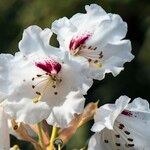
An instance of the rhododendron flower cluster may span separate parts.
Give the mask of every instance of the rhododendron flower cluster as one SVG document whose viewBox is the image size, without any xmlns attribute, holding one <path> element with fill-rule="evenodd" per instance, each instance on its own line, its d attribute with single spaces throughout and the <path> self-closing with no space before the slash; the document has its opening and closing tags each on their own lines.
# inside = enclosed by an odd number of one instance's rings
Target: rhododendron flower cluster
<svg viewBox="0 0 150 150">
<path fill-rule="evenodd" d="M 124 68 L 124 64 L 131 61 L 134 57 L 131 51 L 131 40 L 125 39 L 127 31 L 127 25 L 118 14 L 106 13 L 104 9 L 95 4 L 85 6 L 86 13 L 77 13 L 69 19 L 64 17 L 53 22 L 51 28 L 41 29 L 39 26 L 33 25 L 24 30 L 22 38 L 18 44 L 19 50 L 15 55 L 7 54 L 0 54 L 0 150 L 18 149 L 17 145 L 10 148 L 9 134 L 12 134 L 18 138 L 32 143 L 37 150 L 47 150 L 62 149 L 79 127 L 94 118 L 94 124 L 91 130 L 96 133 L 90 138 L 87 150 L 114 150 L 118 149 L 123 150 L 125 149 L 148 150 L 150 146 L 149 142 L 150 134 L 150 130 L 148 127 L 150 124 L 150 111 L 148 102 L 140 98 L 135 99 L 133 102 L 129 103 L 130 99 L 126 96 L 122 96 L 116 100 L 115 104 L 106 104 L 98 108 L 98 103 L 90 103 L 84 108 L 85 100 L 85 96 L 93 83 L 93 79 L 100 80 L 104 79 L 107 73 L 112 73 L 114 77 L 119 74 Z M 50 46 L 50 39 L 52 34 L 56 34 L 59 43 L 59 47 Z M 51 124 L 52 130 L 51 137 L 48 128 Z M 34 137 L 38 136 L 38 140 Z"/>
</svg>

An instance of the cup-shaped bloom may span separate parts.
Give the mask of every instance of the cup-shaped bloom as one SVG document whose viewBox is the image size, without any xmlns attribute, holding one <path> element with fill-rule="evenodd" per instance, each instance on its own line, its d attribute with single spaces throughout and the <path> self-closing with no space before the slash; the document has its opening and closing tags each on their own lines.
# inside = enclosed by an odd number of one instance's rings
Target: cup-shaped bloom
<svg viewBox="0 0 150 150">
<path fill-rule="evenodd" d="M 125 62 L 129 62 L 135 57 L 131 53 L 131 45 L 130 40 L 126 40 L 124 39 L 126 35 L 127 31 L 127 25 L 122 19 L 119 15 L 115 14 L 107 13 L 99 6 L 95 4 L 85 5 L 86 13 L 78 13 L 73 16 L 69 19 L 65 17 L 62 18 L 53 22 L 52 27 L 53 32 L 57 34 L 57 38 L 59 42 L 61 49 L 65 50 L 70 52 L 71 58 L 77 60 L 86 60 L 89 64 L 89 72 L 86 74 L 95 79 L 102 80 L 105 76 L 106 73 L 111 73 L 115 76 L 119 74 L 124 68 L 123 66 Z"/>
<path fill-rule="evenodd" d="M 91 130 L 95 132 L 96 132 L 91 138 L 89 142 L 88 149 L 89 150 L 117 150 L 115 149 L 126 150 L 128 149 L 133 150 L 149 150 L 150 145 L 149 141 L 150 137 L 150 113 L 149 104 L 146 100 L 139 98 L 134 99 L 131 103 L 129 103 L 130 99 L 126 96 L 121 96 L 120 98 L 116 100 L 115 104 L 106 104 L 101 107 L 96 111 L 95 118 L 95 122 Z"/>
<path fill-rule="evenodd" d="M 0 80 L 4 83 L 0 87 L 1 92 L 2 90 L 8 95 L 7 100 L 8 101 L 5 109 L 10 116 L 14 117 L 17 121 L 22 122 L 33 124 L 38 122 L 44 119 L 47 119 L 48 123 L 62 127 L 66 126 L 69 121 L 73 118 L 75 113 L 81 113 L 83 109 L 84 105 L 84 99 L 83 95 L 85 94 L 92 84 L 92 80 L 83 75 L 83 72 L 87 65 L 85 62 L 81 67 L 77 62 L 70 60 L 67 54 L 63 52 L 56 48 L 49 45 L 49 41 L 52 34 L 51 29 L 46 29 L 42 30 L 39 26 L 31 26 L 24 31 L 22 40 L 20 41 L 19 46 L 20 52 L 16 53 L 14 56 L 3 54 L 0 55 L 0 70 L 1 76 Z M 61 116 L 59 119 L 59 114 Z"/>
</svg>

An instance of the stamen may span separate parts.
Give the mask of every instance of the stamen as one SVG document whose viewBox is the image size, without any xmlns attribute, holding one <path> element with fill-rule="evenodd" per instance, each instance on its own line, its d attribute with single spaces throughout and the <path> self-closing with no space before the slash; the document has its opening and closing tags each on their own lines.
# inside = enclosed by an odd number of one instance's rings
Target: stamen
<svg viewBox="0 0 150 150">
<path fill-rule="evenodd" d="M 37 91 L 36 92 L 37 95 L 41 95 L 41 93 Z"/>
<path fill-rule="evenodd" d="M 36 103 L 40 101 L 45 93 L 50 84 L 51 80 L 51 79 L 50 77 L 47 83 L 42 91 L 43 92 L 40 92 L 36 91 L 37 96 L 32 100 L 34 104 L 35 103 Z"/>
<path fill-rule="evenodd" d="M 33 103 L 37 103 L 38 101 L 38 99 L 33 99 L 33 101 L 32 99 Z"/>
<path fill-rule="evenodd" d="M 131 133 L 129 131 L 125 131 L 124 130 L 125 134 L 129 135 Z"/>
<path fill-rule="evenodd" d="M 128 137 L 128 141 L 133 142 L 133 139 L 129 138 Z"/>
<path fill-rule="evenodd" d="M 32 87 L 33 89 L 45 81 L 49 80 L 48 79 L 45 79 L 41 80 L 41 81 L 34 85 L 32 85 Z"/>
<path fill-rule="evenodd" d="M 108 140 L 104 140 L 105 143 L 109 143 L 109 141 Z"/>
<path fill-rule="evenodd" d="M 92 49 L 92 46 L 89 46 L 88 49 Z"/>
<path fill-rule="evenodd" d="M 99 59 L 103 58 L 103 55 L 102 50 L 99 54 Z"/>
<path fill-rule="evenodd" d="M 47 81 L 47 82 L 43 88 L 44 89 L 40 91 L 36 91 L 37 96 L 33 99 L 33 103 L 36 103 L 40 101 L 45 93 L 49 87 L 57 88 L 56 87 L 57 82 L 61 83 L 60 82 L 63 80 L 56 77 L 57 76 L 47 75 L 49 76 L 45 79 L 44 79 L 35 85 L 32 85 L 33 90 L 37 85 L 38 85 L 45 81 Z M 59 92 L 54 92 L 55 95 L 59 94 L 57 93 Z M 41 75 L 40 77 L 42 77 Z"/>
<path fill-rule="evenodd" d="M 94 63 L 98 63 L 98 60 L 95 60 Z"/>
<path fill-rule="evenodd" d="M 102 64 L 100 63 L 95 63 L 95 66 L 98 68 L 102 67 Z"/>
<path fill-rule="evenodd" d="M 120 143 L 116 143 L 115 142 L 116 146 L 121 146 L 121 144 Z"/>
<path fill-rule="evenodd" d="M 128 144 L 129 147 L 134 147 L 134 144 Z"/>
<path fill-rule="evenodd" d="M 39 75 L 38 73 L 37 77 L 41 77 L 43 75 Z"/>
<path fill-rule="evenodd" d="M 125 141 L 126 144 L 124 145 L 129 148 L 129 146 L 127 145 L 134 144 L 132 143 L 133 142 L 133 139 L 132 138 L 128 137 L 129 134 L 131 133 L 128 131 L 127 130 L 123 131 L 124 128 L 127 128 L 123 124 L 120 123 L 118 121 L 117 124 L 119 124 L 119 126 L 117 125 L 117 126 L 116 125 L 114 126 L 114 130 L 115 132 L 120 134 L 120 138 L 122 138 Z M 119 127 L 124 127 L 120 129 Z M 118 126 L 118 128 L 117 127 Z M 119 129 L 118 128 L 119 128 Z"/>
<path fill-rule="evenodd" d="M 89 59 L 87 60 L 90 62 L 93 60 Z"/>
<path fill-rule="evenodd" d="M 117 137 L 115 138 L 120 138 L 120 135 L 118 134 L 114 135 Z"/>
<path fill-rule="evenodd" d="M 111 130 L 110 131 L 112 142 L 112 148 L 114 149 L 118 148 L 115 146 L 117 146 L 115 142 L 114 136 L 114 132 L 115 131 Z"/>
<path fill-rule="evenodd" d="M 53 88 L 56 88 L 56 85 L 52 85 Z"/>
<path fill-rule="evenodd" d="M 123 129 L 125 126 L 123 124 L 119 124 L 118 128 L 121 129 Z"/>
<path fill-rule="evenodd" d="M 57 93 L 59 92 L 54 92 L 55 95 L 59 94 Z"/>
<path fill-rule="evenodd" d="M 32 85 L 33 90 L 35 87 L 35 85 Z"/>
</svg>

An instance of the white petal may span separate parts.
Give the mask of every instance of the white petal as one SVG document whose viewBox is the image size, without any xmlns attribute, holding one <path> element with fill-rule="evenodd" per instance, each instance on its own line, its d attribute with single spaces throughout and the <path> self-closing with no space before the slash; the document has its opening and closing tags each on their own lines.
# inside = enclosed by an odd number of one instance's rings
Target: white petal
<svg viewBox="0 0 150 150">
<path fill-rule="evenodd" d="M 95 122 L 91 129 L 91 131 L 95 132 L 99 132 L 105 128 L 105 124 L 103 122 L 99 121 L 100 122 Z"/>
<path fill-rule="evenodd" d="M 71 93 L 67 96 L 66 100 L 63 105 L 55 107 L 53 109 L 49 117 L 48 116 L 47 122 L 51 125 L 53 125 L 64 128 L 67 127 L 68 123 L 73 119 L 75 114 L 80 114 L 83 110 L 84 106 L 84 102 L 85 100 L 83 96 L 82 97 L 81 93 L 77 92 L 69 92 Z"/>
<path fill-rule="evenodd" d="M 91 130 L 95 132 L 101 131 L 104 127 L 104 126 L 109 129 L 113 129 L 114 123 L 116 119 L 120 114 L 127 106 L 130 100 L 131 99 L 126 96 L 122 96 L 117 99 L 115 104 L 106 104 L 102 106 L 98 109 L 97 110 L 94 118 L 95 122 Z M 98 125 L 99 124 L 101 125 Z"/>
<path fill-rule="evenodd" d="M 125 96 L 121 96 L 116 100 L 115 105 L 115 109 L 111 115 L 110 114 L 109 121 L 111 122 L 112 128 L 113 126 L 113 125 L 116 119 L 122 111 L 126 108 L 128 104 L 131 99 L 129 97 Z M 110 108 L 111 110 L 111 105 Z"/>
<path fill-rule="evenodd" d="M 107 14 L 104 9 L 100 6 L 96 4 L 92 4 L 90 5 L 86 5 L 85 7 L 85 11 L 86 9 L 87 13 L 92 14 L 96 14 L 100 16 L 106 15 Z"/>
<path fill-rule="evenodd" d="M 15 116 L 17 120 L 15 121 L 27 123 L 30 124 L 35 124 L 43 120 L 44 119 L 46 119 L 49 115 L 50 111 L 50 107 L 44 102 L 32 103 L 34 102 L 30 99 L 24 98 L 22 99 L 18 102 L 8 102 L 5 107 L 5 111 L 11 116 L 13 117 Z"/>
<path fill-rule="evenodd" d="M 60 33 L 64 32 L 62 31 L 67 31 L 68 32 L 72 31 L 74 31 L 72 30 L 76 28 L 73 26 L 73 23 L 72 25 L 67 17 L 63 17 L 63 18 L 56 20 L 52 23 L 52 31 L 57 34 Z"/>
<path fill-rule="evenodd" d="M 0 150 L 9 150 L 10 146 L 9 132 L 8 131 L 7 117 L 2 107 L 0 105 Z"/>
<path fill-rule="evenodd" d="M 74 61 L 70 59 L 68 62 L 68 63 L 70 66 L 70 72 L 68 75 L 66 72 L 66 76 L 68 76 L 68 80 L 70 78 L 74 79 L 73 78 L 77 80 L 73 83 L 77 88 L 78 86 L 78 90 L 82 92 L 83 95 L 86 95 L 88 90 L 92 85 L 93 83 L 92 79 L 87 77 L 85 74 L 86 70 L 87 72 L 88 66 L 87 62 L 84 62 L 84 60 L 76 61 Z"/>
<path fill-rule="evenodd" d="M 106 61 L 110 58 L 114 56 L 124 60 L 124 62 L 128 62 L 132 60 L 134 57 L 131 53 L 131 42 L 128 40 L 121 40 L 123 41 L 119 41 L 115 43 L 112 43 L 114 44 L 109 43 L 103 48 L 102 53 L 103 51 L 103 56 L 102 61 Z"/>
<path fill-rule="evenodd" d="M 78 31 L 82 32 L 83 29 L 85 32 L 85 29 L 92 26 L 93 23 L 93 25 L 97 23 L 98 24 L 103 20 L 108 19 L 108 15 L 107 14 L 102 7 L 96 4 L 92 4 L 90 5 L 86 5 L 85 8 L 86 12 L 85 14 L 83 13 L 78 13 L 73 16 L 70 18 L 70 22 L 77 27 Z M 85 27 L 86 24 L 86 28 Z"/>
<path fill-rule="evenodd" d="M 56 20 L 52 23 L 52 31 L 57 34 L 57 38 L 59 42 L 60 46 L 60 48 L 61 46 L 64 51 L 65 49 L 65 51 L 69 49 L 69 45 L 73 32 L 77 30 L 75 26 L 70 22 L 68 18 L 64 17 L 63 18 Z"/>
<path fill-rule="evenodd" d="M 90 45 L 97 46 L 98 44 L 102 46 L 100 47 L 103 48 L 106 44 L 110 42 L 112 43 L 122 39 L 126 36 L 127 30 L 127 24 L 124 22 L 123 21 L 119 15 L 113 14 L 109 14 L 110 19 L 109 20 L 105 20 L 100 23 L 99 27 L 96 28 L 96 32 L 92 35 L 92 38 L 88 41 L 88 45 Z"/>
<path fill-rule="evenodd" d="M 136 118 L 135 116 L 132 116 L 128 117 L 130 116 L 120 115 L 117 119 L 117 121 L 122 123 L 123 125 L 124 123 L 125 129 L 123 130 L 127 130 L 130 134 L 128 135 L 128 139 L 129 138 L 133 139 L 133 142 L 132 142 L 134 145 L 133 149 L 139 150 L 143 149 L 145 150 L 149 150 L 150 145 L 149 141 L 150 137 L 150 128 L 149 130 L 150 122 L 150 113 L 148 114 L 144 113 L 146 114 L 142 114 L 139 112 L 136 114 Z M 141 116 L 141 114 L 142 115 L 142 119 Z"/>
<path fill-rule="evenodd" d="M 107 144 L 104 143 L 104 139 L 101 138 L 104 136 L 99 133 L 96 133 L 90 138 L 88 146 L 88 150 L 112 150 L 112 149 L 111 145 Z"/>
<path fill-rule="evenodd" d="M 29 54 L 36 51 L 42 52 L 43 50 L 43 46 L 44 48 L 46 44 L 49 45 L 49 40 L 52 34 L 52 32 L 48 29 L 43 30 L 39 27 L 35 25 L 33 26 L 31 26 L 24 30 L 23 36 L 22 39 L 19 44 L 19 48 L 23 53 L 28 54 Z"/>
<path fill-rule="evenodd" d="M 112 130 L 105 129 L 103 130 L 99 133 L 95 133 L 90 139 L 88 146 L 88 150 L 114 150 L 120 148 L 118 149 L 125 150 L 129 149 L 132 150 L 149 150 L 149 145 L 150 147 L 149 140 L 149 136 L 142 134 L 145 133 L 142 128 L 142 131 L 141 128 L 141 123 L 136 125 L 139 127 L 137 128 L 132 125 L 129 122 L 129 126 L 128 125 L 128 124 L 124 124 L 125 126 L 126 127 L 130 127 L 128 128 L 130 133 L 131 134 L 127 135 L 123 132 L 125 131 L 121 131 L 121 130 L 117 132 Z M 149 129 L 145 130 L 149 133 Z M 118 139 L 116 136 L 117 134 L 119 137 Z M 124 119 L 126 119 L 125 117 Z M 127 146 L 128 145 L 130 146 Z"/>
<path fill-rule="evenodd" d="M 0 93 L 1 99 L 0 97 L 0 102 L 7 98 L 8 94 L 8 85 L 10 84 L 9 81 L 6 81 L 6 78 L 7 80 L 9 75 L 8 72 L 10 68 L 11 62 L 12 64 L 13 56 L 10 54 L 0 54 Z"/>
<path fill-rule="evenodd" d="M 133 99 L 135 100 L 131 101 L 133 102 L 128 105 L 128 110 L 135 111 L 145 111 L 143 112 L 148 111 L 149 112 L 150 111 L 149 106 L 149 105 L 148 101 L 139 97 L 140 98 Z"/>
</svg>

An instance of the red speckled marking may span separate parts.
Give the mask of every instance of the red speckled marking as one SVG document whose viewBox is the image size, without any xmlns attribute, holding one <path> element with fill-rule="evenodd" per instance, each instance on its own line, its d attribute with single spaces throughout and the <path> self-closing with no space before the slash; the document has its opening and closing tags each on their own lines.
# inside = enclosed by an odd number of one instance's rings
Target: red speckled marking
<svg viewBox="0 0 150 150">
<path fill-rule="evenodd" d="M 71 50 L 74 50 L 80 46 L 80 45 L 84 44 L 86 40 L 90 37 L 90 34 L 87 34 L 82 36 L 74 38 L 70 41 L 69 49 Z"/>
<path fill-rule="evenodd" d="M 124 110 L 121 114 L 131 117 L 134 115 L 130 112 L 132 111 Z"/>
<path fill-rule="evenodd" d="M 54 74 L 52 75 L 58 74 L 58 73 L 61 69 L 61 64 L 58 63 L 58 62 L 51 60 L 45 60 L 47 61 L 35 63 L 36 66 L 41 69 L 50 74 Z"/>
</svg>

